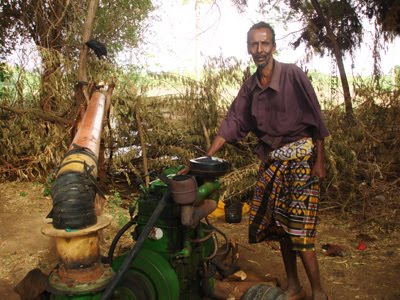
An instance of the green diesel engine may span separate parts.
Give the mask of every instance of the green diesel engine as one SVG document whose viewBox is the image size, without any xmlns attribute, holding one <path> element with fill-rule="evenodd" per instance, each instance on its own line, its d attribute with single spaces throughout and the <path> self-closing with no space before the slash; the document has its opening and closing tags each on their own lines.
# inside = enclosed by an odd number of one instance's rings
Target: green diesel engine
<svg viewBox="0 0 400 300">
<path fill-rule="evenodd" d="M 173 195 L 169 196 L 167 203 L 152 227 L 148 237 L 143 242 L 136 256 L 116 286 L 112 296 L 122 299 L 157 299 L 161 300 L 182 299 L 199 299 L 203 296 L 212 294 L 213 284 L 213 276 L 208 269 L 210 260 L 217 255 L 217 248 L 216 229 L 207 222 L 196 220 L 196 208 L 201 208 L 205 199 L 214 201 L 216 206 L 219 197 L 218 192 L 220 185 L 218 179 L 206 180 L 195 178 L 199 185 L 196 192 L 196 198 L 192 215 L 195 219 L 191 226 L 182 225 L 182 205 L 177 204 L 173 199 Z M 137 200 L 138 206 L 138 212 L 132 223 L 137 223 L 132 235 L 135 242 L 148 224 L 150 219 L 164 195 L 168 194 L 169 185 L 159 179 L 151 182 L 149 189 L 142 189 L 142 193 Z M 124 255 L 111 260 L 113 269 L 117 272 L 129 255 Z M 169 169 L 164 172 L 170 175 L 166 178 L 173 178 L 174 169 Z M 189 194 L 193 191 L 185 191 Z"/>
</svg>

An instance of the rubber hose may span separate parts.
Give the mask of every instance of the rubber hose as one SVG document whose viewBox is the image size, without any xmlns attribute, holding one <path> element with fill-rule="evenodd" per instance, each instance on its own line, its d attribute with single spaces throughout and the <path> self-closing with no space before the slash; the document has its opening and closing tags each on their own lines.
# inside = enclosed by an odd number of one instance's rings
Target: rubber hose
<svg viewBox="0 0 400 300">
<path fill-rule="evenodd" d="M 113 257 L 115 248 L 118 242 L 121 237 L 129 228 L 135 224 L 136 224 L 136 218 L 131 220 L 127 223 L 118 231 L 111 244 L 109 250 L 108 255 L 108 259 L 107 263 L 111 265 L 112 265 L 113 261 Z"/>
<path fill-rule="evenodd" d="M 222 235 L 225 240 L 226 244 L 226 248 L 224 252 L 220 253 L 215 254 L 217 255 L 224 255 L 228 253 L 230 249 L 230 247 L 228 239 L 226 235 L 220 230 L 212 225 L 209 220 L 207 216 L 205 219 L 207 224 L 213 229 L 217 232 Z"/>
<path fill-rule="evenodd" d="M 67 173 L 58 177 L 52 187 L 51 194 L 53 201 L 53 226 L 58 229 L 64 229 L 68 228 L 75 229 L 81 229 L 92 225 L 97 222 L 97 217 L 95 211 L 95 206 L 94 201 L 96 194 L 96 187 L 91 179 L 79 173 Z"/>
<path fill-rule="evenodd" d="M 168 189 L 168 191 L 164 193 L 160 201 L 154 211 L 137 240 L 136 244 L 134 246 L 123 263 L 121 267 L 116 274 L 116 275 L 110 282 L 107 286 L 105 291 L 100 300 L 108 300 L 112 295 L 112 293 L 115 288 L 125 272 L 129 267 L 134 258 L 135 258 L 143 243 L 145 241 L 157 220 L 167 203 L 170 198 L 171 193 Z"/>
</svg>

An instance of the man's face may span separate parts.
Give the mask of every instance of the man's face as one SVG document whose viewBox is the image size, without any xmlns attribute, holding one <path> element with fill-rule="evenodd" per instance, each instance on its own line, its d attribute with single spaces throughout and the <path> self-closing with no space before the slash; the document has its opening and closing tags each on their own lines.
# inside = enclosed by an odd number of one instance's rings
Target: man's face
<svg viewBox="0 0 400 300">
<path fill-rule="evenodd" d="M 254 29 L 250 31 L 248 48 L 248 52 L 252 57 L 255 63 L 258 68 L 263 68 L 269 64 L 272 59 L 273 54 L 275 51 L 275 46 L 272 41 L 272 34 L 270 30 L 266 28 L 260 28 L 258 29 Z"/>
</svg>

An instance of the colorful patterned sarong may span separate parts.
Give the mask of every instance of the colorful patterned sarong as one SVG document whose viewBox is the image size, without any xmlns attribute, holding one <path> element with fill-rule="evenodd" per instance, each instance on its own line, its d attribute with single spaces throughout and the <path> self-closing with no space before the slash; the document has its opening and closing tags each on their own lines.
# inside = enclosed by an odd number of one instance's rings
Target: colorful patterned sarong
<svg viewBox="0 0 400 300">
<path fill-rule="evenodd" d="M 260 242 L 266 239 L 277 239 L 286 234 L 292 239 L 293 250 L 298 251 L 314 250 L 315 237 L 316 233 L 317 216 L 319 197 L 319 183 L 313 183 L 308 187 L 301 189 L 310 178 L 311 171 L 313 164 L 313 144 L 311 139 L 303 139 L 284 146 L 276 150 L 271 153 L 271 161 L 260 163 L 259 176 L 256 186 L 250 212 L 249 225 L 249 243 L 255 243 Z"/>
</svg>

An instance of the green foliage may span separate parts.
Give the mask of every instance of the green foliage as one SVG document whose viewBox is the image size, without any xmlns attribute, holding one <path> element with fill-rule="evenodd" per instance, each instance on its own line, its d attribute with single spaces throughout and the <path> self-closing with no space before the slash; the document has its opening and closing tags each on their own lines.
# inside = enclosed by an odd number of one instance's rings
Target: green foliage
<svg viewBox="0 0 400 300">
<path fill-rule="evenodd" d="M 362 38 L 362 24 L 355 8 L 350 1 L 319 1 L 323 14 L 334 34 L 339 47 L 344 52 L 351 51 L 357 46 L 359 46 Z M 301 11 L 303 17 L 304 29 L 299 38 L 292 44 L 297 48 L 302 43 L 313 49 L 318 53 L 322 55 L 326 52 L 333 52 L 334 45 L 326 29 L 321 17 L 316 13 L 314 8 L 309 1 L 289 1 L 289 6 L 296 11 Z"/>
<path fill-rule="evenodd" d="M 353 83 L 356 98 L 359 94 L 365 97 L 369 98 L 378 93 L 380 97 L 385 94 L 392 93 L 400 88 L 400 66 L 394 66 L 392 70 L 390 75 L 369 76 L 363 77 L 358 76 L 354 78 Z M 372 90 L 376 87 L 376 91 Z M 369 96 L 367 95 L 369 92 Z"/>
<path fill-rule="evenodd" d="M 118 191 L 114 191 L 112 195 L 113 196 L 110 196 L 108 200 L 108 204 L 110 211 L 111 214 L 116 221 L 118 226 L 121 227 L 125 225 L 129 220 L 129 218 L 126 214 L 126 211 L 120 209 L 122 202 L 122 200 L 119 192 Z"/>
<path fill-rule="evenodd" d="M 11 83 L 12 72 L 8 66 L 7 65 L 7 64 L 2 62 L 1 64 L 0 62 L 0 99 L 2 99 L 6 97 L 10 97 L 11 93 L 12 95 L 13 86 Z"/>
<path fill-rule="evenodd" d="M 33 107 L 35 102 L 34 98 L 37 97 L 38 92 L 39 88 L 39 83 L 40 79 L 37 73 L 28 71 L 21 67 L 17 66 L 13 66 L 3 62 L 0 65 L 0 95 L 1 103 L 11 105 L 18 105 L 22 108 Z"/>
<path fill-rule="evenodd" d="M 39 70 L 29 71 L 21 67 L 15 67 L 7 66 L 7 75 L 5 83 L 15 87 L 7 90 L 0 99 L 0 104 L 9 109 L 0 109 L 0 150 L 3 163 L 0 165 L 0 169 L 3 176 L 9 179 L 43 180 L 48 174 L 61 160 L 67 146 L 70 132 L 64 125 L 48 123 L 38 118 L 36 111 L 40 111 L 41 100 L 40 89 L 40 77 Z M 49 79 L 48 92 L 57 99 L 58 106 L 55 112 L 67 118 L 73 118 L 75 111 L 73 104 L 73 89 L 70 76 L 68 76 L 68 69 L 69 65 L 65 62 L 64 68 L 56 71 Z"/>
<path fill-rule="evenodd" d="M 51 188 L 53 183 L 55 179 L 55 173 L 53 172 L 48 175 L 44 184 L 43 185 L 43 196 L 45 196 L 46 197 L 51 195 Z"/>
<path fill-rule="evenodd" d="M 2 4 L 0 12 L 0 24 L 3 29 L 0 33 L 0 57 L 5 54 L 10 53 L 21 40 L 32 41 L 39 47 L 59 51 L 69 59 L 78 57 L 77 52 L 81 39 L 83 26 L 86 19 L 86 12 L 89 1 L 79 1 L 75 0 L 67 1 L 60 0 L 52 1 L 45 0 L 39 1 L 5 0 Z M 142 22 L 153 8 L 150 0 L 114 0 L 112 1 L 100 1 L 96 16 L 96 24 L 94 30 L 94 37 L 106 44 L 111 52 L 127 45 L 132 46 L 137 45 L 139 35 Z"/>
<path fill-rule="evenodd" d="M 400 66 L 395 66 L 394 68 L 395 80 L 395 84 L 398 89 L 400 86 Z"/>
<path fill-rule="evenodd" d="M 143 22 L 152 9 L 153 9 L 152 2 L 148 0 L 113 0 L 111 1 L 101 1 L 101 2 L 98 8 L 95 30 L 97 39 L 106 43 L 108 50 L 114 53 L 123 49 L 123 47 L 136 47 L 141 34 L 141 28 L 145 27 Z"/>
</svg>

